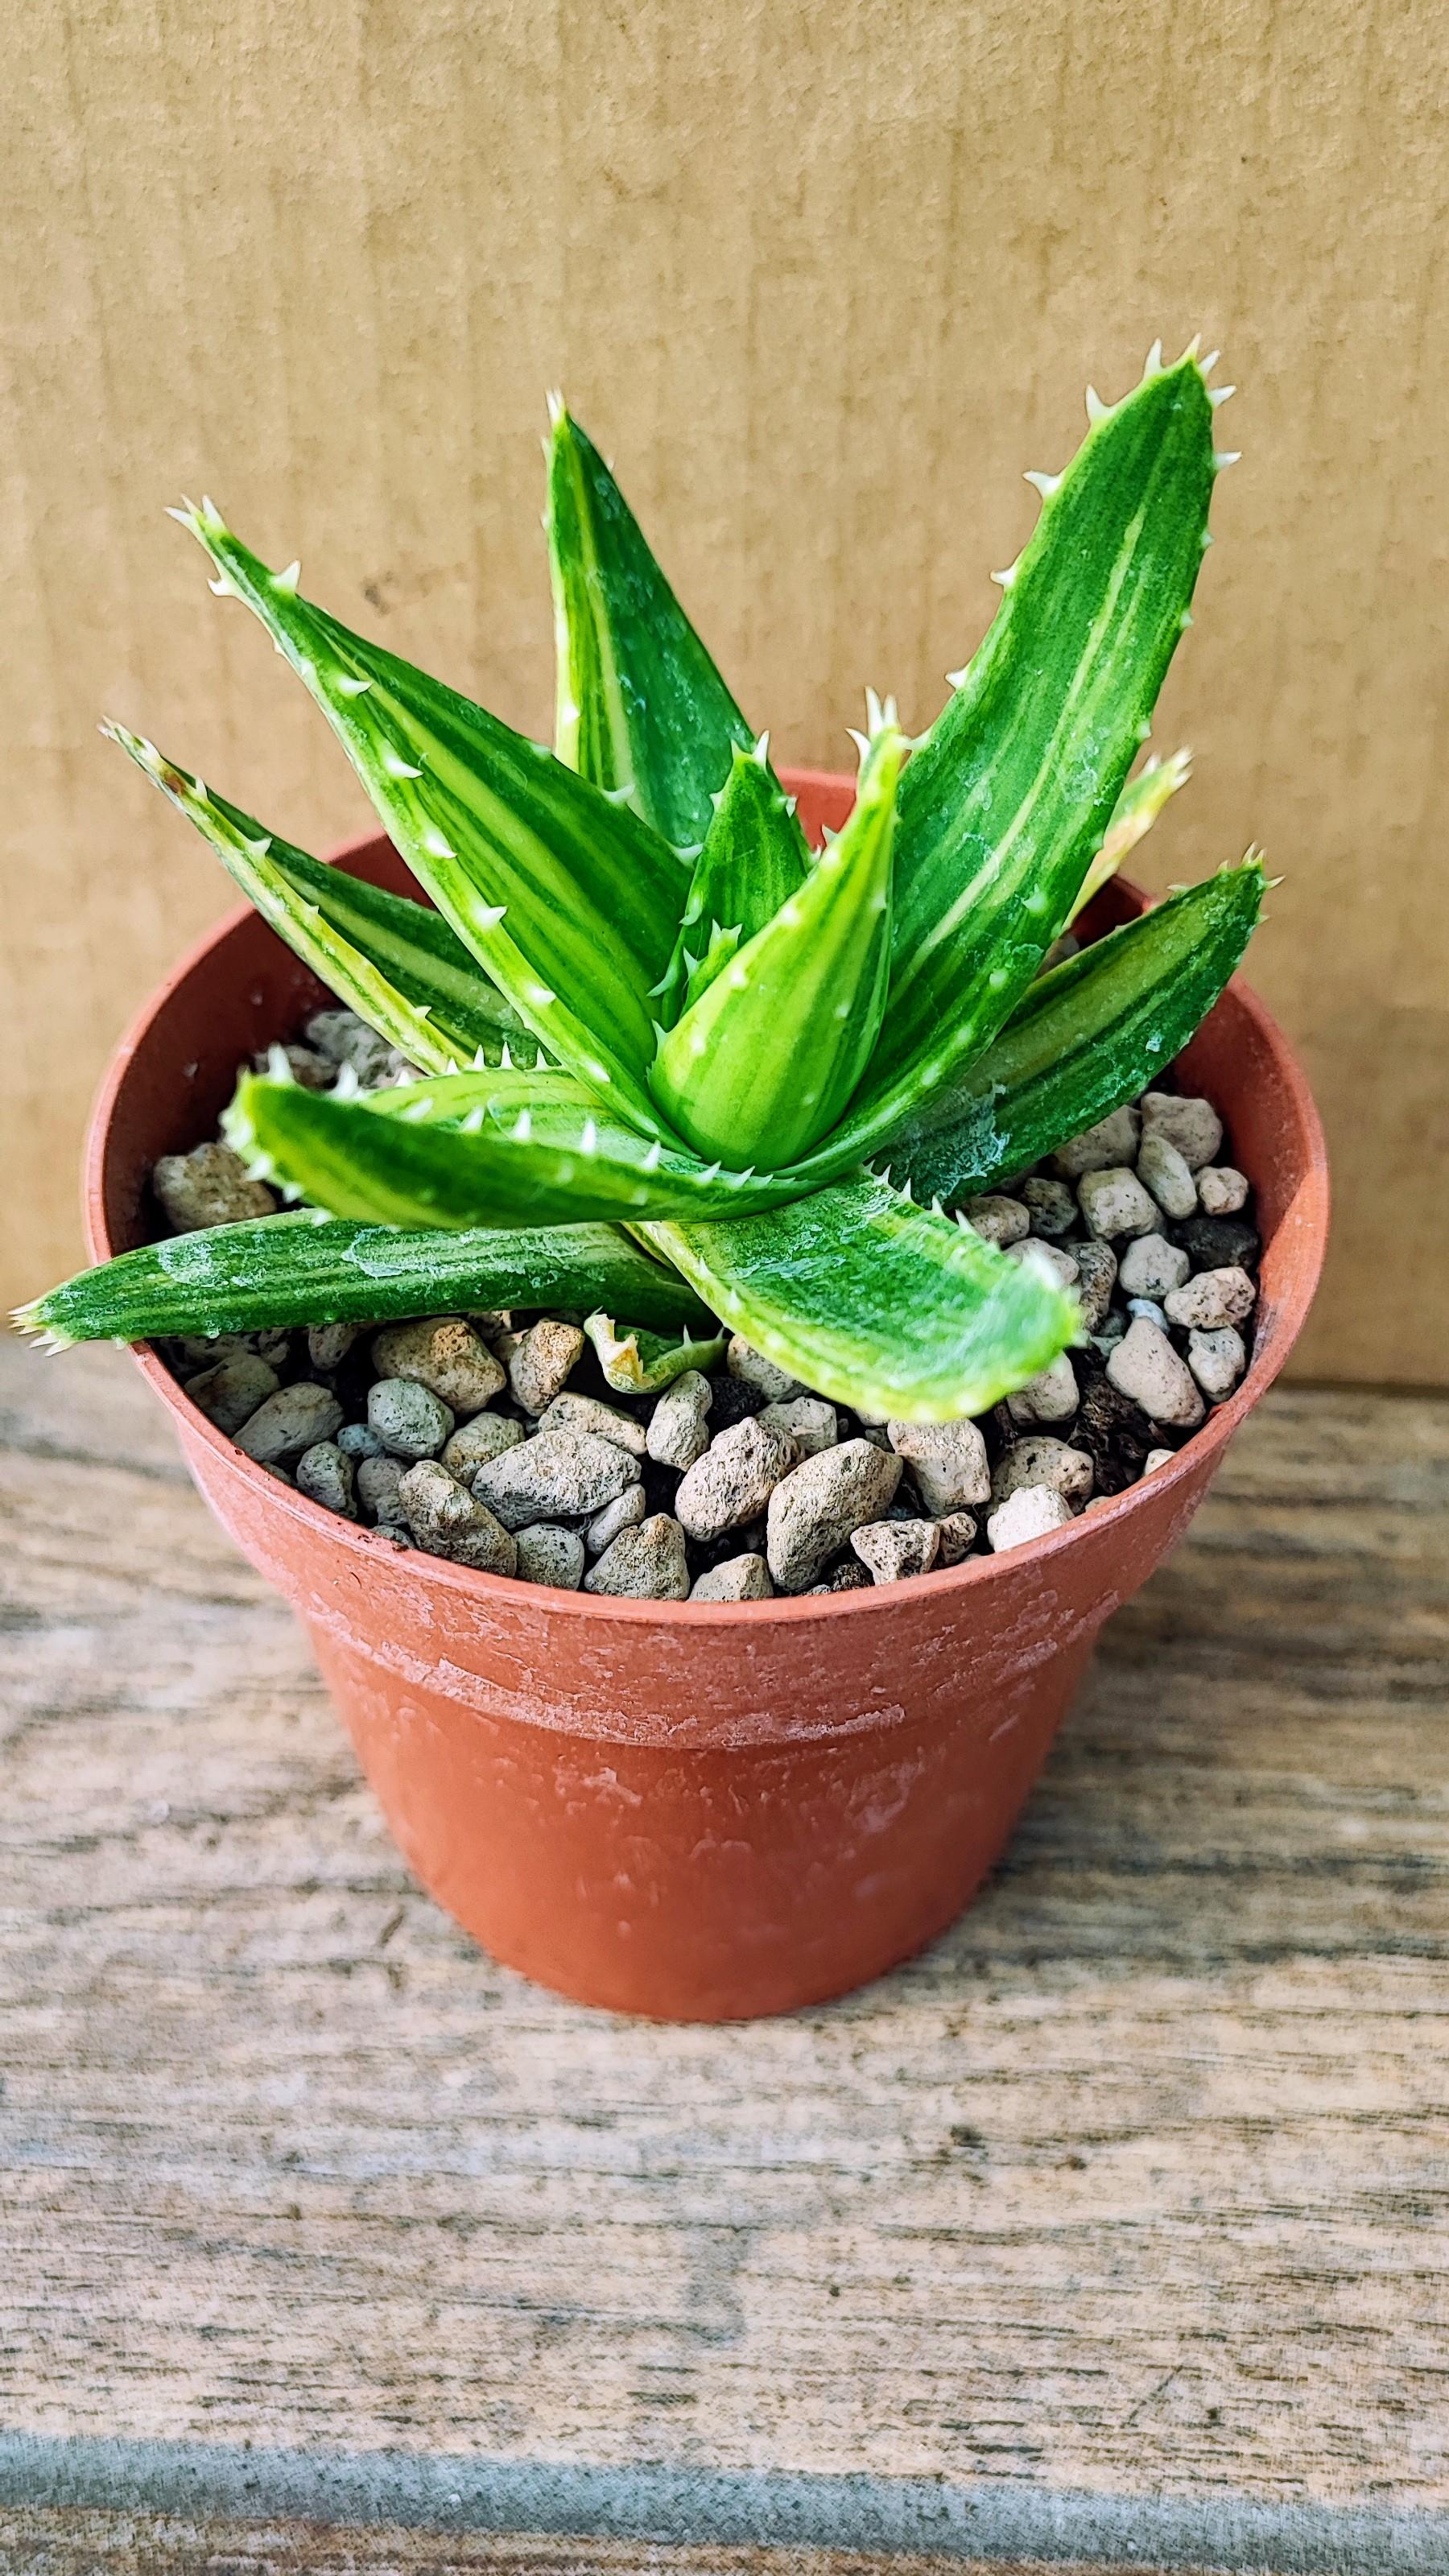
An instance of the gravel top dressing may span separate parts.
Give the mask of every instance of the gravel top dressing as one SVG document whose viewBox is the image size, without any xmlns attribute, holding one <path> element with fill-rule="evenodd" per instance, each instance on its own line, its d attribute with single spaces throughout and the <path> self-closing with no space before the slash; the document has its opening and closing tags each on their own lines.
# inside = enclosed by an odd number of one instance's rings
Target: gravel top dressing
<svg viewBox="0 0 1449 2576">
<path fill-rule="evenodd" d="M 250 1458 L 327 1509 L 375 1529 L 381 1541 L 538 1584 L 641 1598 L 733 1602 L 893 1583 L 1036 1538 L 1101 1505 L 1166 1462 L 1246 1370 L 1260 1247 L 1249 1190 L 1212 1103 L 1162 1084 L 1067 1143 L 1008 1189 L 967 1202 L 958 1221 L 1071 1290 L 1082 1307 L 1085 1340 L 984 1417 L 937 1424 L 875 1420 L 818 1395 L 734 1335 L 698 1345 L 656 1394 L 618 1386 L 618 1343 L 580 1314 L 528 1310 L 182 1339 L 160 1347 L 193 1402 Z M 268 1213 L 275 1202 L 223 1143 L 209 1142 L 155 1165 L 154 1193 L 176 1234 Z M 287 1052 L 292 1077 L 312 1090 L 393 1085 L 409 1068 L 350 1010 L 323 1010 Z"/>
</svg>

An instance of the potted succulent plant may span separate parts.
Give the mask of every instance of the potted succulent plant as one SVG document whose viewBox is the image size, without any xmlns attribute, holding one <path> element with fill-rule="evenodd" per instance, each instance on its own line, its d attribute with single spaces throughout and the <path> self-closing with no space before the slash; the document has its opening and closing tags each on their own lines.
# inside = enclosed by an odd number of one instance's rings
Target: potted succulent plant
<svg viewBox="0 0 1449 2576">
<path fill-rule="evenodd" d="M 1210 367 L 1192 348 L 1109 407 L 1088 395 L 1089 435 L 1062 475 L 1033 475 L 1043 506 L 986 638 L 918 742 L 872 696 L 856 781 L 775 772 L 662 575 L 604 460 L 556 404 L 547 516 L 559 646 L 556 744 L 544 747 L 340 624 L 247 550 L 208 501 L 177 513 L 322 706 L 376 805 L 388 838 L 314 860 L 118 725 L 106 728 L 198 828 L 255 907 L 204 941 L 145 1012 L 114 1066 L 93 1124 L 89 1209 L 97 1266 L 22 1311 L 54 1347 L 99 1336 L 132 1341 L 220 1518 L 300 1610 L 401 1846 L 428 1887 L 502 1957 L 584 1999 L 667 2015 L 726 2018 L 844 1990 L 923 1942 L 962 1906 L 1002 1846 L 1102 1623 L 1184 1527 L 1234 1426 L 1280 1365 L 1313 1292 L 1327 1217 L 1321 1142 L 1304 1083 L 1262 1008 L 1230 981 L 1259 914 L 1265 878 L 1256 853 L 1149 909 L 1112 872 L 1185 774 L 1185 756 L 1131 773 L 1195 589 L 1216 473 Z"/>
</svg>

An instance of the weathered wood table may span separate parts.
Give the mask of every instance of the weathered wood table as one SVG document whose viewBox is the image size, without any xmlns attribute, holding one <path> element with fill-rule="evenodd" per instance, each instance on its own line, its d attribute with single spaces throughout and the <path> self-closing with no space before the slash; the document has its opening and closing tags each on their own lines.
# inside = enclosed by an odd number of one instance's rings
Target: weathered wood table
<svg viewBox="0 0 1449 2576">
<path fill-rule="evenodd" d="M 1348 1393 L 1280 1394 L 1240 1442 L 1189 1544 L 1117 1623 L 995 1886 L 932 1952 L 848 2003 L 742 2029 L 663 2029 L 583 2013 L 495 1968 L 408 1883 L 289 1620 L 210 1524 L 126 1360 L 110 1351 L 49 1362 L 2 1352 L 4 1649 L 0 2567 L 30 2571 L 234 2569 L 697 2571 L 697 2576 L 989 2566 L 1449 2570 L 1447 1645 L 1449 1630 L 1449 1403 Z"/>
</svg>

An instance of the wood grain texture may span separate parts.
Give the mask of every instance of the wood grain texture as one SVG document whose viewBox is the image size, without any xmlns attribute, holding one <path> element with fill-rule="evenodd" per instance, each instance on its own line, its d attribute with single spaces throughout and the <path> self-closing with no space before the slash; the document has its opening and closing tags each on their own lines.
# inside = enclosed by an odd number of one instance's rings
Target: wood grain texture
<svg viewBox="0 0 1449 2576">
<path fill-rule="evenodd" d="M 938 2576 L 949 2565 L 950 2576 L 1075 2576 L 1071 2562 L 968 2561 L 892 2553 L 888 2559 L 854 2552 L 679 2546 L 600 2541 L 457 2536 L 407 2530 L 325 2529 L 312 2525 L 38 2510 L 12 2513 L 0 2508 L 0 2562 L 11 2576 L 115 2576 L 215 2576 L 220 2561 L 227 2576 Z M 1136 2558 L 1129 2566 L 1094 2562 L 1091 2576 L 1168 2576 Z"/>
<path fill-rule="evenodd" d="M 1341 1208 L 1331 1272 L 1299 1364 L 1317 1374 L 1442 1382 L 1449 1047 L 1444 484 L 1449 355 L 1442 242 L 1449 192 L 1432 16 L 1401 0 L 1085 7 L 1077 0 L 837 11 L 816 0 L 677 0 L 668 8 L 603 11 L 564 0 L 317 0 L 305 13 L 235 0 L 61 0 L 15 14 L 0 172 L 7 260 L 0 370 L 5 952 L 0 967 L 15 1117 L 0 1269 L 7 1297 L 36 1291 L 79 1257 L 71 1167 L 87 1100 L 109 1044 L 182 940 L 224 903 L 206 855 L 92 730 L 107 707 L 295 837 L 322 843 L 360 824 L 360 799 L 323 724 L 241 614 L 208 599 L 196 550 L 158 515 L 180 488 L 206 487 L 328 603 L 540 731 L 547 723 L 549 618 L 538 524 L 542 387 L 560 380 L 613 457 L 749 709 L 788 759 L 839 761 L 864 681 L 897 688 L 908 725 L 926 722 L 993 607 L 987 571 L 1011 558 L 1033 518 L 1022 468 L 1060 466 L 1081 431 L 1083 382 L 1122 390 L 1155 333 L 1220 341 L 1243 390 L 1223 419 L 1246 458 L 1221 489 L 1197 627 L 1169 682 L 1158 744 L 1195 743 L 1200 776 L 1149 847 L 1154 882 L 1200 873 L 1259 837 L 1286 874 L 1253 973 L 1303 1046 L 1328 1116 Z"/>
<path fill-rule="evenodd" d="M 48 1363 L 0 1352 L 4 1736 L 0 2420 L 16 2434 L 714 2470 L 845 2472 L 1150 2499 L 1244 2496 L 1282 2505 L 1425 2509 L 1449 2502 L 1446 1984 L 1449 1854 L 1441 1738 L 1449 1638 L 1449 1404 L 1342 1392 L 1279 1394 L 1243 1433 L 1188 1544 L 1118 1621 L 995 1886 L 931 1953 L 843 2005 L 740 2029 L 661 2029 L 570 2008 L 493 1966 L 412 1887 L 388 1843 L 292 1625 L 205 1517 L 126 1361 L 108 1351 Z"/>
</svg>

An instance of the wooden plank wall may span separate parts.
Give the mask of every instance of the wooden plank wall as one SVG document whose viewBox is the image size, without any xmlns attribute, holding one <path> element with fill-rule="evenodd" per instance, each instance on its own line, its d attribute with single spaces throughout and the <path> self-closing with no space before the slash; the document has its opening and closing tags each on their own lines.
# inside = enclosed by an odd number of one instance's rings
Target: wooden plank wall
<svg viewBox="0 0 1449 2576">
<path fill-rule="evenodd" d="M 1406 0 L 981 0 L 838 9 L 821 0 L 317 0 L 303 13 L 269 0 L 59 0 L 14 15 L 0 164 L 7 307 L 1 347 L 6 1105 L 5 1290 L 33 1292 L 77 1257 L 72 1158 L 94 1076 L 149 980 L 226 898 L 204 855 L 92 728 L 111 708 L 295 837 L 325 842 L 360 823 L 360 799 L 325 729 L 239 610 L 209 600 L 197 551 L 159 513 L 181 488 L 208 488 L 275 561 L 300 551 L 313 592 L 539 731 L 547 724 L 549 624 L 539 531 L 541 391 L 560 380 L 621 469 L 688 601 L 785 759 L 835 760 L 866 680 L 897 688 L 908 724 L 926 722 L 994 604 L 986 573 L 1012 556 L 1033 518 L 1022 468 L 1060 466 L 1081 432 L 1083 383 L 1124 390 L 1154 334 L 1219 342 L 1242 391 L 1223 419 L 1245 461 L 1221 488 L 1196 627 L 1168 685 L 1158 742 L 1194 744 L 1200 775 L 1149 855 L 1155 882 L 1203 871 L 1258 836 L 1287 875 L 1253 970 L 1307 1051 L 1332 1131 L 1341 1210 L 1332 1273 L 1300 1364 L 1319 1373 L 1414 1382 L 1447 1374 L 1433 1291 L 1445 1256 L 1449 883 L 1442 833 L 1446 701 L 1443 471 L 1449 359 L 1441 256 L 1449 171 L 1435 99 L 1435 19 Z"/>
</svg>

